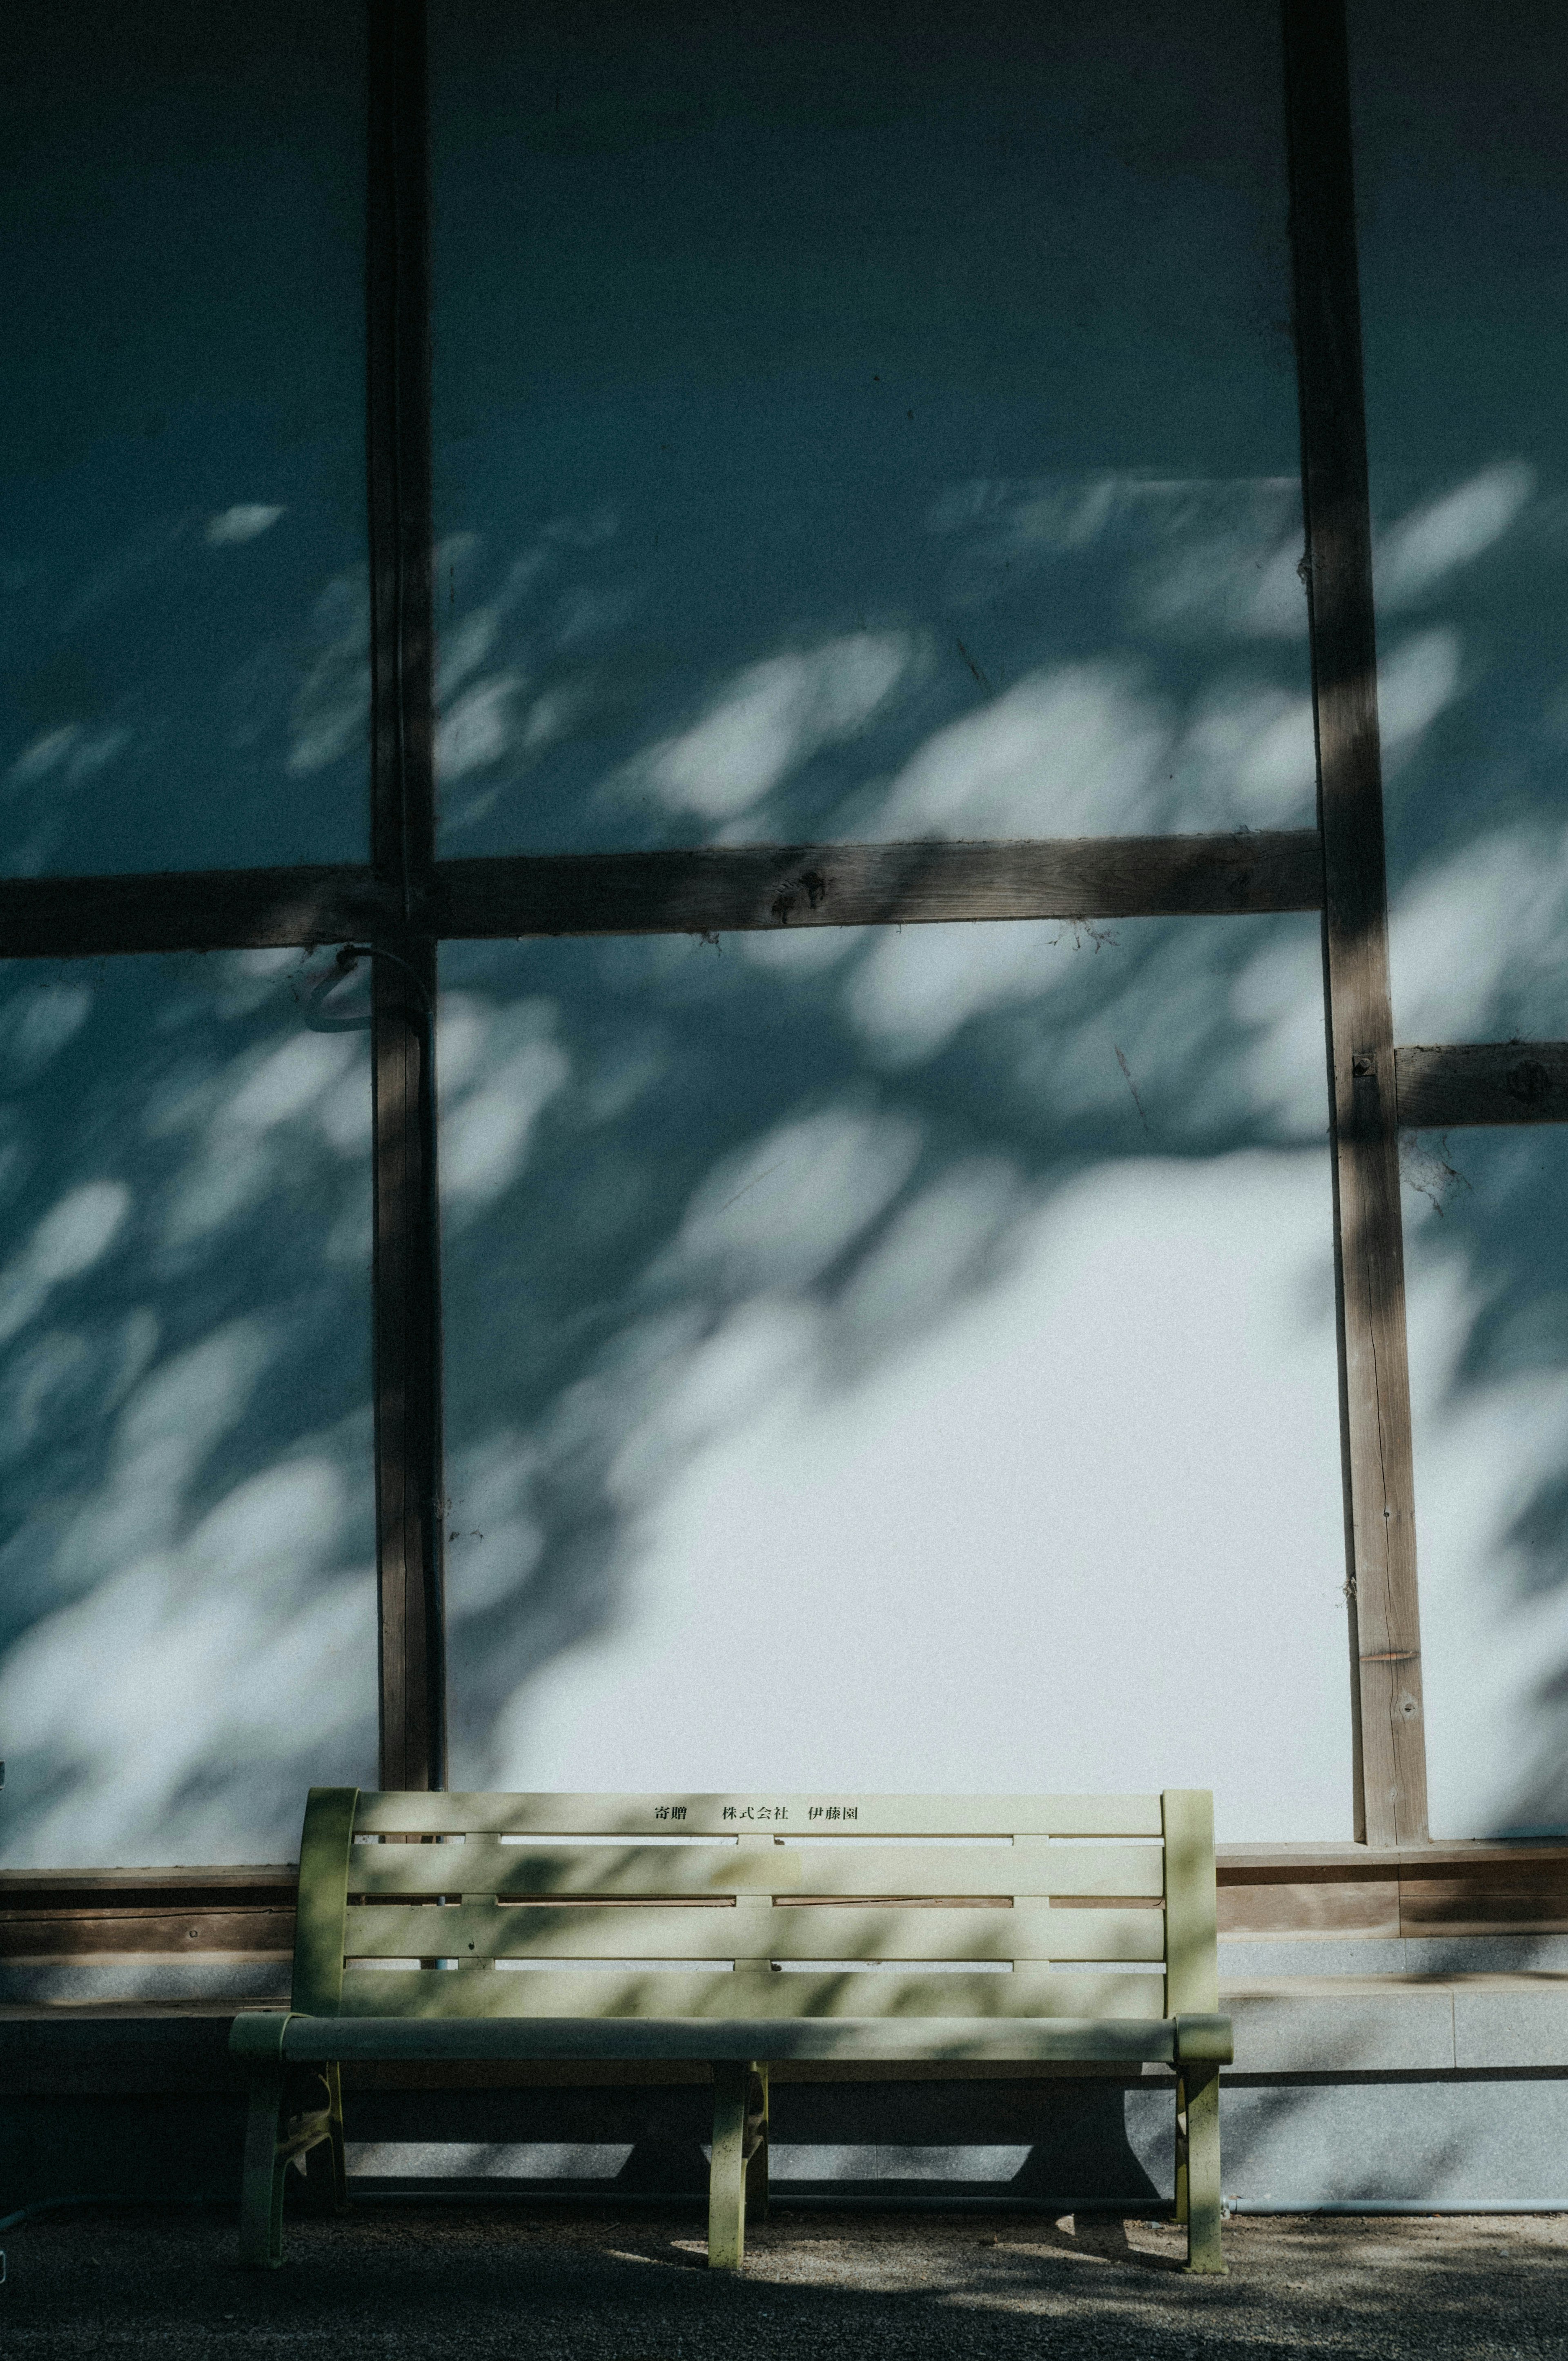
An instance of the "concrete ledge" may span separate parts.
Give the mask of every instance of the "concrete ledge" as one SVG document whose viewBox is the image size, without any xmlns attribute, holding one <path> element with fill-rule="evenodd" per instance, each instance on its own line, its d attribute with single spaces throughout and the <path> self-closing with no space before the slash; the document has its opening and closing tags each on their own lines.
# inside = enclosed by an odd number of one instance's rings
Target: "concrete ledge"
<svg viewBox="0 0 1568 2361">
<path fill-rule="evenodd" d="M 1234 2073 L 1280 2075 L 1568 2070 L 1568 1971 L 1252 1978 L 1221 1984 L 1220 2003 L 1235 2027 Z M 209 2001 L 10 2004 L 0 2007 L 0 2091 L 235 2091 L 242 2085 L 225 2048 L 234 2004 Z M 780 2066 L 781 2076 L 829 2080 L 1011 2079 L 1063 2073 L 1138 2078 L 1138 2068 L 954 2059 L 900 2061 L 891 2022 L 888 2059 Z M 514 2060 L 499 2070 L 455 2061 L 418 2070 L 417 2081 L 593 2082 L 701 2079 L 703 2064 Z M 1148 2065 L 1143 2073 L 1165 2081 L 1169 2069 Z M 387 2070 L 363 2067 L 357 2074 L 385 2076 Z"/>
<path fill-rule="evenodd" d="M 1221 1988 L 1236 2032 L 1236 2063 L 1222 2074 L 1225 2190 L 1255 2202 L 1310 2204 L 1343 2200 L 1568 2202 L 1568 1973 L 1248 1978 Z M 888 2060 L 786 2063 L 776 2073 L 781 2177 L 865 2193 L 986 2191 L 1006 2201 L 1148 2204 L 1170 2193 L 1172 2075 L 1166 2066 Z M 244 2127 L 243 2081 L 226 2048 L 233 2004 L 14 2004 L 0 2015 L 0 2211 L 49 2195 L 147 2189 L 224 2194 L 236 2188 Z M 703 2062 L 448 2061 L 345 2069 L 350 2136 L 360 2169 L 452 2189 L 470 2177 L 518 2195 L 700 2191 L 711 2102 Z"/>
<path fill-rule="evenodd" d="M 1221 2003 L 1235 2026 L 1235 2071 L 1281 2073 L 1568 2068 L 1568 1974 L 1555 1971 L 1473 1974 L 1277 1978 L 1221 1986 Z"/>
</svg>

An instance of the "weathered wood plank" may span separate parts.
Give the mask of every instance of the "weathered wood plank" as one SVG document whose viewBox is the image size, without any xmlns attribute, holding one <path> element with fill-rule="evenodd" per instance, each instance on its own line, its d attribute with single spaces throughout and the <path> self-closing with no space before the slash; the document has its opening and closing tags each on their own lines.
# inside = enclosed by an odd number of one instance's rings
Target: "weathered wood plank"
<svg viewBox="0 0 1568 2361">
<path fill-rule="evenodd" d="M 1399 1931 L 1406 1937 L 1464 1936 L 1568 1932 L 1568 1873 L 1559 1862 L 1554 1874 L 1540 1871 L 1531 1876 L 1497 1865 L 1488 1871 L 1423 1876 L 1402 1873 L 1398 1886 Z"/>
<path fill-rule="evenodd" d="M 792 1842 L 804 1836 L 974 1837 L 979 1836 L 1159 1837 L 1162 1824 L 1158 1795 L 972 1796 L 761 1794 L 696 1794 L 670 1796 L 455 1793 L 408 1795 L 364 1791 L 356 1818 L 356 1834 L 391 1832 L 606 1836 L 768 1837 L 784 1831 Z"/>
<path fill-rule="evenodd" d="M 1399 1123 L 1403 1127 L 1443 1129 L 1474 1126 L 1568 1122 L 1568 1041 L 1515 1042 L 1399 1047 L 1395 1054 Z"/>
<path fill-rule="evenodd" d="M 1164 1920 L 1158 1911 L 1052 1911 L 1049 1907 L 867 1909 L 836 1904 L 776 1907 L 765 1898 L 717 1906 L 697 1903 L 673 1907 L 578 1905 L 569 1906 L 474 1905 L 352 1907 L 346 1916 L 345 1953 L 355 1959 L 439 1957 L 576 1959 L 959 1960 L 1153 1962 L 1164 1957 Z"/>
<path fill-rule="evenodd" d="M 357 939 L 388 922 L 393 912 L 393 898 L 367 866 L 347 865 L 93 876 L 0 879 L 0 958 L 68 958 L 303 946 Z"/>
<path fill-rule="evenodd" d="M 446 1747 L 442 1379 L 434 1072 L 435 945 L 424 919 L 434 853 L 428 124 L 424 0 L 388 0 L 369 14 L 367 193 L 367 438 L 370 591 L 372 868 L 393 908 L 375 939 L 371 1040 L 374 1119 L 374 1372 L 379 1656 L 380 1778 L 387 1786 L 426 1789 L 444 1784 Z"/>
<path fill-rule="evenodd" d="M 1164 2015 L 1164 1978 L 1130 1971 L 1098 1974 L 1028 1967 L 1007 1973 L 922 1972 L 919 1969 L 845 1968 L 821 1973 L 740 1967 L 729 1973 L 642 1966 L 564 1970 L 346 1970 L 339 2017 L 376 2015 L 505 2017 L 513 2016 L 755 2018 L 963 2015 L 982 2018 L 1016 2015 L 1153 2019 Z"/>
<path fill-rule="evenodd" d="M 1319 773 L 1340 1354 L 1358 1834 L 1377 1846 L 1420 1839 L 1427 1816 L 1394 1049 L 1388 977 L 1386 873 L 1350 107 L 1343 0 L 1283 0 L 1291 217 L 1310 629 Z"/>
<path fill-rule="evenodd" d="M 0 957 L 69 957 L 332 944 L 371 938 L 395 942 L 404 926 L 433 937 L 477 939 L 544 935 L 737 931 L 798 926 L 1257 913 L 1317 908 L 1321 899 L 1321 861 L 1315 831 L 1234 836 L 799 847 L 723 847 L 632 854 L 520 856 L 434 863 L 416 876 L 360 865 L 0 880 Z"/>
<path fill-rule="evenodd" d="M 12 1964 L 55 1965 L 85 1960 L 105 1964 L 147 1957 L 204 1956 L 288 1958 L 293 1949 L 294 1909 L 173 1911 L 148 1909 L 27 1913 L 0 1906 L 0 1959 Z"/>
<path fill-rule="evenodd" d="M 1218 1897 L 1218 1933 L 1221 1938 L 1395 1938 L 1401 1934 L 1398 1878 L 1390 1876 L 1378 1879 L 1234 1883 L 1222 1883 Z"/>
<path fill-rule="evenodd" d="M 1442 1933 L 1459 1937 L 1516 1931 L 1560 1931 L 1568 1921 L 1568 1844 L 1475 1839 L 1383 1850 L 1353 1845 L 1222 1846 L 1218 1857 L 1220 1933 L 1226 1936 L 1349 1938 Z M 0 1872 L 0 1958 L 60 1960 L 218 1952 L 275 1957 L 291 1945 L 295 1879 L 292 1865 L 220 1865 L 187 1869 L 20 1870 Z M 380 1861 L 422 1863 L 451 1851 L 445 1847 L 364 1847 L 355 1850 Z M 654 1848 L 663 1879 L 674 1881 L 674 1862 L 703 1860 L 702 1848 Z M 1059 1896 L 1055 1907 L 1060 1923 L 1099 1916 L 1094 1905 Z M 799 1905 L 810 1918 L 831 1924 L 837 1912 L 853 1913 L 853 1900 Z M 772 1849 L 745 1871 L 771 1891 L 776 1854 Z M 628 1916 L 658 1906 L 627 1894 Z M 711 1892 L 705 1883 L 674 1888 L 699 1895 Z M 988 1897 L 1004 1911 L 1008 1895 Z M 1157 1907 L 1143 1913 L 1160 1925 Z"/>
<path fill-rule="evenodd" d="M 434 1093 L 434 944 L 405 934 L 400 959 L 374 959 L 372 1046 L 374 1160 L 373 1300 L 378 1629 L 379 1776 L 411 1788 L 440 1785 L 445 1772 L 446 1700 L 444 1581 L 442 1351 Z"/>
<path fill-rule="evenodd" d="M 1020 841 L 720 847 L 642 853 L 504 857 L 442 862 L 436 873 L 432 923 L 443 937 L 479 938 L 609 933 L 719 932 L 798 927 L 1271 912 L 1318 908 L 1321 891 L 1321 860 L 1315 831 Z"/>
<path fill-rule="evenodd" d="M 255 1865 L 225 1864 L 194 1867 L 19 1869 L 0 1871 L 0 1911 L 21 1905 L 36 1909 L 163 1908 L 178 1911 L 213 1906 L 239 1908 L 293 1907 L 298 1874 L 296 1863 Z"/>
</svg>

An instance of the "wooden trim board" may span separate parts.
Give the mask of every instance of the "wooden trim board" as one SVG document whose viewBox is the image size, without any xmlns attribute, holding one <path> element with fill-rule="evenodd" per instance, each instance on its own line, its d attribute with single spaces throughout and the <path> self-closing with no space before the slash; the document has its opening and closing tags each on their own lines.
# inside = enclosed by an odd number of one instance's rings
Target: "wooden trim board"
<svg viewBox="0 0 1568 2361">
<path fill-rule="evenodd" d="M 367 937 L 391 941 L 402 928 L 440 939 L 510 939 L 534 936 L 729 932 L 817 926 L 1258 914 L 1317 909 L 1321 896 L 1321 858 L 1315 830 L 1198 836 L 695 848 L 641 852 L 485 858 L 410 864 L 406 877 L 397 833 L 402 807 L 388 799 L 384 808 L 386 851 L 377 867 L 359 865 L 0 880 L 0 957 L 66 958 L 332 944 Z"/>
<path fill-rule="evenodd" d="M 1568 1841 L 1524 1844 L 1474 1842 L 1376 1850 L 1364 1846 L 1221 1847 L 1218 1854 L 1219 1927 L 1222 1938 L 1353 1939 L 1568 1932 Z M 0 1962 L 57 1965 L 136 1959 L 286 1959 L 292 1947 L 295 1870 L 284 1865 L 180 1870 L 74 1870 L 0 1872 Z"/>
<path fill-rule="evenodd" d="M 429 906 L 434 848 L 428 118 L 425 0 L 387 0 L 369 14 L 367 199 L 367 446 L 371 659 L 371 862 L 386 916 L 371 935 L 374 1209 L 373 1275 L 380 1778 L 386 1784 L 420 1790 L 444 1784 L 446 1747 L 442 1371 L 434 1072 L 436 945 L 422 919 Z"/>
<path fill-rule="evenodd" d="M 1323 866 L 1323 966 L 1328 1050 L 1356 1834 L 1379 1847 L 1419 1839 L 1428 1829 L 1395 1062 L 1388 969 L 1386 868 L 1348 64 L 1343 0 L 1285 0 L 1282 11 L 1308 606 Z"/>
<path fill-rule="evenodd" d="M 1315 830 L 1272 833 L 1022 840 L 714 847 L 663 851 L 444 862 L 436 870 L 434 928 L 444 938 L 767 930 L 783 928 L 1214 914 L 1239 915 L 1315 909 L 1321 897 L 1321 865 Z"/>
<path fill-rule="evenodd" d="M 1517 1040 L 1500 1043 L 1401 1047 L 1395 1053 L 1399 1125 L 1404 1128 L 1444 1129 L 1480 1126 L 1512 1126 L 1568 1121 L 1568 1042 Z"/>
</svg>

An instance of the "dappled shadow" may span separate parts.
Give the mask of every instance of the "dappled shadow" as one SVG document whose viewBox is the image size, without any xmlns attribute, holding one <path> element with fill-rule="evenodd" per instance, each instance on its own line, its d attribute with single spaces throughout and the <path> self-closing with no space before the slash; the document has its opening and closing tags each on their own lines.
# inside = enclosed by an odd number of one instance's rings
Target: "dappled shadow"
<svg viewBox="0 0 1568 2361">
<path fill-rule="evenodd" d="M 5 546 L 0 576 L 5 648 L 0 710 L 0 870 L 10 876 L 362 859 L 368 840 L 363 379 L 363 34 L 352 17 L 287 0 L 263 22 L 236 0 L 160 0 L 128 16 L 104 0 L 66 0 L 16 26 L 5 90 L 5 274 L 13 296 L 13 358 L 5 387 Z"/>
<path fill-rule="evenodd" d="M 455 1779 L 477 1784 L 1021 1788 L 1213 1784 L 1224 1836 L 1339 1837 L 1351 1822 L 1318 927 L 1303 916 L 446 948 L 441 1015 Z M 623 19 L 589 62 L 563 18 L 549 104 L 517 98 L 530 59 L 483 8 L 450 12 L 436 60 L 441 795 L 451 851 L 799 839 L 1269 828 L 1310 818 L 1311 781 L 1273 29 L 1219 3 L 1154 28 L 1115 20 L 1149 72 L 1112 71 L 1106 29 L 980 20 L 928 55 L 874 11 L 767 56 L 672 43 L 658 12 Z M 304 1781 L 374 1776 L 367 1099 L 362 1039 L 312 1033 L 304 1003 L 327 954 L 8 970 L 5 1141 L 5 1844 L 8 1860 L 274 1856 L 291 1850 Z M 19 592 L 38 641 L 6 778 L 15 869 L 315 856 L 361 846 L 363 588 L 342 534 L 343 453 L 321 458 L 322 500 L 264 467 L 216 398 L 149 488 L 106 426 L 40 470 Z M 1368 297 L 1398 1032 L 1407 1039 L 1560 1033 L 1563 492 L 1551 421 L 1420 445 L 1376 323 L 1409 223 L 1386 190 L 1369 222 Z M 1561 1822 L 1563 1382 L 1554 1134 L 1412 1144 L 1409 1240 L 1432 1779 L 1442 1833 Z"/>
<path fill-rule="evenodd" d="M 1300 1717 L 1292 1751 L 1322 1773 L 1307 1817 L 1334 1834 L 1345 1821 L 1321 1094 L 1312 921 L 929 928 L 687 943 L 452 947 L 442 962 L 455 1778 L 632 1787 L 1033 1785 L 1158 1784 L 1167 1775 L 1250 1788 L 1256 1826 L 1283 1826 L 1286 1801 L 1218 1760 L 1212 1717 L 1174 1739 L 1224 1613 Z M 1311 773 L 1274 28 L 1242 10 L 1081 27 L 983 8 L 955 36 L 872 9 L 796 15 L 762 53 L 647 11 L 530 19 L 468 5 L 446 13 L 433 58 L 436 462 L 443 836 L 452 853 L 704 842 L 1259 828 L 1310 817 Z M 1127 1641 L 1124 1571 L 1154 1558 L 1184 1618 L 1141 1629 L 1112 1681 L 1113 1631 Z M 1315 1668 L 1295 1682 L 1250 1565 L 1299 1561 L 1290 1645 Z M 1206 336 L 1191 340 L 1172 304 L 1176 244 L 1203 251 Z M 1289 1370 L 1271 1446 L 1243 1372 L 1280 1347 Z M 1236 1389 L 1190 1392 L 1184 1339 L 1220 1333 Z M 1223 1310 L 1201 1308 L 1224 1251 L 1245 1235 Z"/>
<path fill-rule="evenodd" d="M 678 2350 L 694 2356 L 731 2350 L 737 2335 L 761 2356 L 845 2347 L 905 2355 L 1037 2355 L 1043 2336 L 1153 2356 L 1223 2355 L 1482 2353 L 1552 2346 L 1563 2297 L 1564 2261 L 1560 2224 L 1233 2223 L 1226 2231 L 1230 2276 L 1197 2282 L 1168 2268 L 1177 2235 L 1142 2224 L 1032 2223 L 1011 2216 L 781 2216 L 752 2233 L 743 2276 L 704 2270 L 700 2225 L 688 2215 L 532 2216 L 510 2207 L 366 2207 L 342 2223 L 294 2223 L 283 2270 L 240 2274 L 230 2264 L 231 2225 L 136 2214 L 35 2223 L 12 2235 L 8 2319 L 18 2353 L 98 2350 L 106 2323 L 154 2334 L 169 2352 L 237 2350 L 261 2334 L 280 2352 L 329 2335 L 343 2353 L 381 2351 L 389 2334 L 414 2354 L 447 2346 L 455 2329 L 482 2345 L 520 2334 L 549 2354 Z"/>
<path fill-rule="evenodd" d="M 369 1087 L 363 1038 L 311 1034 L 274 959 L 32 963 L 5 974 L 6 1262 L 0 1271 L 6 1533 L 0 1553 L 1 1712 L 7 1745 L 5 1854 L 13 1862 L 284 1858 L 295 1848 L 302 1786 L 313 1776 L 365 1777 L 375 1759 L 375 1630 L 368 1384 Z"/>
<path fill-rule="evenodd" d="M 1387 764 L 1396 1038 L 1406 1043 L 1563 1037 L 1568 1026 L 1563 991 L 1565 646 L 1559 588 L 1568 545 L 1568 447 L 1554 396 L 1555 346 L 1535 335 L 1543 271 L 1560 272 L 1568 170 L 1561 121 L 1543 102 L 1541 65 L 1564 40 L 1559 23 L 1513 27 L 1477 73 L 1463 9 L 1446 0 L 1427 9 L 1358 8 L 1352 38 L 1372 493 L 1380 542 L 1376 573 L 1384 668 L 1403 667 L 1395 711 L 1425 711 L 1428 726 Z M 1406 1199 L 1423 1642 L 1434 1832 L 1473 1836 L 1563 1827 L 1568 1725 L 1559 1691 L 1568 1570 L 1558 1506 L 1566 1448 L 1562 1133 L 1554 1129 L 1408 1137 Z M 1428 399 L 1439 366 L 1445 394 Z"/>
</svg>

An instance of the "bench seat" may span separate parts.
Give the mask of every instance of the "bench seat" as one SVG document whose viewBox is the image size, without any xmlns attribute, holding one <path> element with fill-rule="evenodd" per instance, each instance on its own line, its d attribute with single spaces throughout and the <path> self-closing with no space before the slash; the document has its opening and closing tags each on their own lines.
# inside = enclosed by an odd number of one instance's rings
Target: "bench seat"
<svg viewBox="0 0 1568 2361">
<path fill-rule="evenodd" d="M 346 2201 L 339 2070 L 345 2060 L 696 2060 L 712 2065 L 716 2098 L 708 2217 L 711 2267 L 741 2265 L 746 2215 L 766 2207 L 769 2064 L 798 2059 L 1168 2064 L 1175 2072 L 1178 2218 L 1187 2224 L 1190 2270 L 1221 2270 L 1218 2067 L 1231 2059 L 1230 2022 L 1218 2012 L 1212 1798 L 1199 1790 L 1126 1797 L 773 1799 L 395 1795 L 316 1788 L 306 1806 L 291 2007 L 236 2016 L 230 2046 L 251 2077 L 240 2239 L 242 2260 L 263 2267 L 280 2261 L 283 2178 L 293 2163 L 336 2205 Z"/>
<path fill-rule="evenodd" d="M 694 2062 L 766 2057 L 772 2061 L 925 2061 L 1161 2063 L 1230 2059 L 1230 2020 L 1216 2014 L 1160 2020 L 889 2018 L 693 2020 L 688 2018 L 598 2019 L 586 2033 L 582 2018 L 317 2018 L 279 2012 L 246 2016 L 241 2055 L 259 2030 L 269 2047 L 280 2026 L 282 2057 L 298 2062 L 386 2062 L 399 2060 L 607 2060 Z"/>
</svg>

